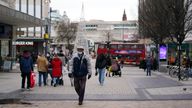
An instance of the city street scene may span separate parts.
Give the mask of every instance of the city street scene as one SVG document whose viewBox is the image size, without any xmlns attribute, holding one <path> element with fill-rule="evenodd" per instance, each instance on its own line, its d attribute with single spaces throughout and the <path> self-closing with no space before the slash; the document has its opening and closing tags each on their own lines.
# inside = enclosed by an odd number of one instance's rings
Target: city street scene
<svg viewBox="0 0 192 108">
<path fill-rule="evenodd" d="M 137 108 L 192 108 L 192 11 L 192 0 L 96 0 L 0 0 L 0 108 L 66 108 Z"/>
</svg>

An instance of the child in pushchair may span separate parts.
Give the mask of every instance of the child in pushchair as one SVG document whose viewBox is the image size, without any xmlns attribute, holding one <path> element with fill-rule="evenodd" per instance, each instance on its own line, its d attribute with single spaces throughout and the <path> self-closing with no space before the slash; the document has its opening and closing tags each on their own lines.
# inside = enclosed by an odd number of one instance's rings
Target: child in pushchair
<svg viewBox="0 0 192 108">
<path fill-rule="evenodd" d="M 112 76 L 119 75 L 120 78 L 121 76 L 121 69 L 120 65 L 117 60 L 115 61 L 113 61 L 111 67 L 110 66 L 109 70 L 112 74 Z"/>
</svg>

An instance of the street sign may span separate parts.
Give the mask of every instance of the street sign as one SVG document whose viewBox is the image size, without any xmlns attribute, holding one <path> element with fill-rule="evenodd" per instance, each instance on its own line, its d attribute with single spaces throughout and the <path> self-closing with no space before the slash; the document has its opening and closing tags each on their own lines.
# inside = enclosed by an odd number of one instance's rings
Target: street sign
<svg viewBox="0 0 192 108">
<path fill-rule="evenodd" d="M 24 31 L 16 31 L 16 35 L 24 35 Z"/>
<path fill-rule="evenodd" d="M 33 46 L 34 44 L 34 42 L 32 41 L 15 41 L 17 42 L 13 42 L 12 44 L 18 46 Z"/>
</svg>

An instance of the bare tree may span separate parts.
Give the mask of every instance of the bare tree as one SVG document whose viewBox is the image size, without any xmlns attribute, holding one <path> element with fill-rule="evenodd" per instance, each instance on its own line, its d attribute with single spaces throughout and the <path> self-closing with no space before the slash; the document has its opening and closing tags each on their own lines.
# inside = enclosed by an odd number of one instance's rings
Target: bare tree
<svg viewBox="0 0 192 108">
<path fill-rule="evenodd" d="M 75 23 L 67 23 L 63 21 L 60 21 L 56 23 L 54 29 L 55 27 L 57 35 L 56 40 L 58 42 L 62 42 L 67 43 L 67 49 L 72 50 L 72 45 L 70 43 L 74 42 L 75 38 L 76 38 L 77 26 L 79 24 Z"/>
<path fill-rule="evenodd" d="M 155 44 L 159 44 L 164 43 L 164 39 L 168 36 L 168 33 L 165 27 L 167 27 L 168 23 L 166 19 L 166 17 L 168 13 L 163 11 L 162 11 L 164 7 L 163 8 L 164 2 L 162 2 L 166 0 L 145 0 L 145 2 L 141 2 L 140 4 L 139 11 L 139 30 L 140 36 L 143 36 L 143 38 L 151 38 L 151 39 Z"/>
<path fill-rule="evenodd" d="M 178 77 L 180 81 L 181 78 L 180 73 L 180 66 L 181 46 L 184 40 L 190 33 L 191 35 L 192 25 L 192 0 L 145 0 L 140 0 L 140 4 L 139 11 L 140 13 L 139 17 L 140 31 L 140 35 L 145 35 L 143 36 L 149 37 L 157 44 L 163 43 L 167 41 L 174 43 L 178 46 L 178 50 L 179 68 L 179 73 Z"/>
<path fill-rule="evenodd" d="M 169 36 L 167 26 L 168 28 L 168 20 L 167 22 L 166 18 L 168 14 L 168 13 L 164 11 L 162 11 L 164 7 L 163 6 L 165 0 L 140 0 L 139 11 L 139 33 L 142 39 L 143 38 L 150 38 L 154 43 L 156 47 L 155 51 L 156 55 L 155 59 L 159 60 L 159 53 L 158 46 L 159 44 L 163 44 L 165 39 Z"/>
<path fill-rule="evenodd" d="M 179 63 L 178 61 L 179 68 L 179 72 L 178 79 L 181 80 L 180 68 L 181 64 L 180 65 L 181 53 L 181 46 L 183 42 L 191 32 L 192 28 L 192 0 L 168 0 L 168 8 L 170 12 L 169 15 L 170 13 L 169 19 L 170 27 L 169 34 L 170 32 L 170 37 L 172 41 L 173 42 L 177 44 L 178 48 L 178 55 Z"/>
</svg>

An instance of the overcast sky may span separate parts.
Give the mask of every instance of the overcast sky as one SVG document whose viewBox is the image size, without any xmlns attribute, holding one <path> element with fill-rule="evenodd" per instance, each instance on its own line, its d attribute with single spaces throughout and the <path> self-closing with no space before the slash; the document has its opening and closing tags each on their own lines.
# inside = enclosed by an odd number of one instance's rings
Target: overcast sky
<svg viewBox="0 0 192 108">
<path fill-rule="evenodd" d="M 63 13 L 65 10 L 69 18 L 73 21 L 78 21 L 80 18 L 81 14 L 82 2 L 84 5 L 84 14 L 85 20 L 89 20 L 93 19 L 109 21 L 121 21 L 124 9 L 125 9 L 127 15 L 127 19 L 129 20 L 133 20 L 138 19 L 138 0 L 51 0 L 51 5 L 52 9 L 56 9 L 59 10 L 61 15 L 63 15 Z"/>
</svg>

